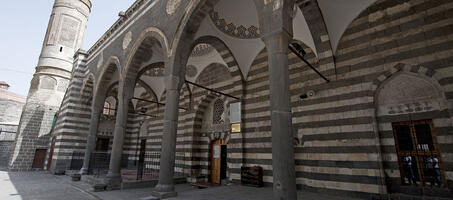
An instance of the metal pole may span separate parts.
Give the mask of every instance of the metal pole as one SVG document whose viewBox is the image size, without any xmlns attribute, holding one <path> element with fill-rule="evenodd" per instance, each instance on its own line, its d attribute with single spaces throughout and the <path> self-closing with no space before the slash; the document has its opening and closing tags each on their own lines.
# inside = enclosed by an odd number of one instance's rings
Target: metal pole
<svg viewBox="0 0 453 200">
<path fill-rule="evenodd" d="M 237 100 L 241 100 L 241 99 L 225 93 L 209 88 L 206 87 L 193 82 L 187 81 L 188 80 L 184 81 L 189 84 L 193 85 L 197 87 L 199 87 L 212 92 L 225 96 L 236 99 Z"/>
<path fill-rule="evenodd" d="M 166 106 L 165 105 L 164 103 L 158 103 L 160 102 L 144 99 L 139 98 L 133 97 L 135 98 L 131 98 L 133 99 L 146 102 L 158 104 L 156 105 L 162 105 Z M 188 109 L 187 108 L 179 107 L 178 108 L 180 109 L 185 110 L 187 111 Z"/>
<path fill-rule="evenodd" d="M 291 51 L 303 61 L 314 71 L 322 78 L 327 82 L 329 82 L 331 81 L 324 76 L 314 67 L 302 56 L 299 53 L 295 48 L 290 45 L 289 48 Z"/>
</svg>

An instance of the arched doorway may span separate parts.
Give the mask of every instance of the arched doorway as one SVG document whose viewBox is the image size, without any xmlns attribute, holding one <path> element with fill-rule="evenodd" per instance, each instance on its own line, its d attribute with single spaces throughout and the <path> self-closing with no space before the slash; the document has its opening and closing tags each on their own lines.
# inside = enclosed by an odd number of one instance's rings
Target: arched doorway
<svg viewBox="0 0 453 200">
<path fill-rule="evenodd" d="M 375 95 L 376 103 L 376 113 L 379 130 L 379 135 L 383 148 L 383 160 L 385 168 L 386 182 L 390 193 L 406 193 L 411 190 L 427 190 L 435 187 L 442 188 L 446 188 L 446 172 L 441 162 L 448 162 L 449 158 L 442 153 L 444 141 L 438 139 L 437 132 L 447 125 L 441 122 L 448 120 L 450 116 L 446 110 L 448 108 L 443 91 L 436 81 L 422 74 L 412 72 L 405 69 L 408 67 L 400 66 L 401 70 L 391 74 L 381 81 Z"/>
<path fill-rule="evenodd" d="M 221 184 L 223 179 L 226 182 L 229 177 L 230 179 L 227 158 L 228 160 L 228 143 L 230 138 L 229 119 L 229 109 L 228 104 L 224 98 L 208 95 L 207 99 L 211 100 L 204 109 L 206 110 L 199 109 L 200 112 L 203 112 L 202 123 L 200 131 L 205 137 L 203 137 L 206 142 L 206 147 L 209 151 L 204 155 L 208 162 L 207 167 L 206 177 L 205 181 L 216 184 Z"/>
</svg>

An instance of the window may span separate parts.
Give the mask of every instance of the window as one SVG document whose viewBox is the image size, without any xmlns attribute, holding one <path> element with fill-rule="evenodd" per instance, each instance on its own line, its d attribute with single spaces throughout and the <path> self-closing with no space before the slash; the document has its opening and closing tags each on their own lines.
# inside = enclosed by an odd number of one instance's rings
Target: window
<svg viewBox="0 0 453 200">
<path fill-rule="evenodd" d="M 432 120 L 423 120 L 419 121 L 401 122 L 392 123 L 398 158 L 402 183 L 404 185 L 440 186 L 445 185 L 446 182 L 444 173 L 442 169 L 442 165 L 439 151 L 438 150 L 436 138 Z"/>
<path fill-rule="evenodd" d="M 111 104 L 107 102 L 105 102 L 104 107 L 103 114 L 105 115 L 109 115 L 110 113 L 111 108 Z"/>
<path fill-rule="evenodd" d="M 224 103 L 221 99 L 217 99 L 214 103 L 213 108 L 213 124 L 219 124 L 224 122 Z"/>
</svg>

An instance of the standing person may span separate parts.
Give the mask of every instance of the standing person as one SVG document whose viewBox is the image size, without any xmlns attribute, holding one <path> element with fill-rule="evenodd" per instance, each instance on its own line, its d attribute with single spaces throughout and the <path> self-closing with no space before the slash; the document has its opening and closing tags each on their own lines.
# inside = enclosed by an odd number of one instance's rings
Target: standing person
<svg viewBox="0 0 453 200">
<path fill-rule="evenodd" d="M 406 156 L 403 159 L 403 163 L 406 177 L 408 180 L 410 185 L 411 184 L 416 184 L 416 182 L 412 166 L 412 157 L 410 156 Z"/>
<path fill-rule="evenodd" d="M 434 178 L 435 180 L 435 174 L 434 170 L 433 159 L 432 157 L 428 157 L 425 164 L 425 177 L 430 177 L 430 182 L 432 187 L 433 186 L 435 181 Z"/>
<path fill-rule="evenodd" d="M 440 187 L 442 184 L 442 183 L 440 175 L 440 170 L 439 165 L 438 158 L 435 157 L 431 160 L 433 160 L 433 178 L 436 184 L 438 184 Z"/>
</svg>

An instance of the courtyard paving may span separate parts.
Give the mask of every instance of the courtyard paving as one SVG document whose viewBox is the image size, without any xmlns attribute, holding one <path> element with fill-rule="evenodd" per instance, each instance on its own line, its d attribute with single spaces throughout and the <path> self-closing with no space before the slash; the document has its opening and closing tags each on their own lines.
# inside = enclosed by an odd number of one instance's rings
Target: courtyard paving
<svg viewBox="0 0 453 200">
<path fill-rule="evenodd" d="M 4 171 L 0 171 L 0 200 L 138 200 L 151 195 L 152 188 L 122 190 L 101 192 L 92 192 L 91 186 L 84 182 L 72 182 L 68 176 L 56 176 L 43 172 L 27 172 L 9 173 Z M 234 185 L 229 186 L 215 187 L 204 189 L 199 189 L 186 184 L 177 185 L 178 197 L 170 199 L 175 200 L 235 200 L 272 200 L 272 188 L 268 187 L 260 188 L 247 187 Z M 351 199 L 299 191 L 299 199 L 322 200 L 334 200 Z"/>
</svg>

